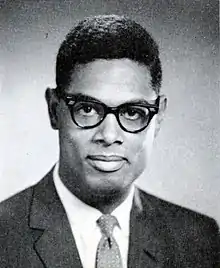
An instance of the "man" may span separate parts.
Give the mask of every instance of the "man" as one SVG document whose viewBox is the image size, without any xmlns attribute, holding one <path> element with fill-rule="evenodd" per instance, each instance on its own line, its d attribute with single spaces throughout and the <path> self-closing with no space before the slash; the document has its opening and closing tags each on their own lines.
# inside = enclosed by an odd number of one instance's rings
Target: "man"
<svg viewBox="0 0 220 268">
<path fill-rule="evenodd" d="M 70 31 L 61 45 L 57 56 L 56 71 L 56 89 L 47 89 L 46 98 L 52 127 L 58 131 L 60 152 L 58 164 L 38 183 L 0 204 L 0 267 L 40 267 L 108 268 L 133 268 L 176 267 L 180 268 L 217 267 L 219 246 L 218 227 L 214 220 L 189 210 L 167 202 L 146 193 L 134 186 L 134 182 L 144 170 L 149 159 L 154 139 L 158 133 L 166 107 L 166 97 L 160 93 L 162 74 L 158 48 L 151 36 L 138 24 L 128 18 L 113 15 L 87 18 Z"/>
</svg>

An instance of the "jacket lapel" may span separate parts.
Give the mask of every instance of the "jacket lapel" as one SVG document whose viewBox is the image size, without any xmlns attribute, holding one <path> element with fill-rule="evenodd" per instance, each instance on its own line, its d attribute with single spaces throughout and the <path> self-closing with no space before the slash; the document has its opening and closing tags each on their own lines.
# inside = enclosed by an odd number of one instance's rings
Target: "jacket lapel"
<svg viewBox="0 0 220 268">
<path fill-rule="evenodd" d="M 36 185 L 34 190 L 32 204 L 30 210 L 30 219 L 29 224 L 31 228 L 35 230 L 36 236 L 36 240 L 34 244 L 34 248 L 37 254 L 42 262 L 46 268 L 52 268 L 59 267 L 68 268 L 66 267 L 82 268 L 82 266 L 75 242 L 66 214 L 56 191 L 53 181 L 52 171 L 50 171 L 46 177 L 42 181 Z"/>
<path fill-rule="evenodd" d="M 147 268 L 173 267 L 170 260 L 172 259 L 171 254 L 168 249 L 167 244 L 173 244 L 169 240 L 168 229 L 163 222 L 160 213 L 157 208 L 157 205 L 153 203 L 149 195 L 138 189 L 136 189 L 131 212 L 130 225 L 130 236 L 129 245 L 128 264 L 128 268 Z"/>
</svg>

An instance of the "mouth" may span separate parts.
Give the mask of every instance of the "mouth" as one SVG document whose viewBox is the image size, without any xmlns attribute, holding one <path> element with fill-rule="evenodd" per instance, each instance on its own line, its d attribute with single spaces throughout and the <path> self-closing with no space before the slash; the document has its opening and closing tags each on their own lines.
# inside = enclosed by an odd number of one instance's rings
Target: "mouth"
<svg viewBox="0 0 220 268">
<path fill-rule="evenodd" d="M 87 158 L 90 165 L 97 170 L 103 172 L 114 172 L 119 170 L 122 168 L 126 161 L 126 158 L 116 155 L 89 155 Z"/>
</svg>

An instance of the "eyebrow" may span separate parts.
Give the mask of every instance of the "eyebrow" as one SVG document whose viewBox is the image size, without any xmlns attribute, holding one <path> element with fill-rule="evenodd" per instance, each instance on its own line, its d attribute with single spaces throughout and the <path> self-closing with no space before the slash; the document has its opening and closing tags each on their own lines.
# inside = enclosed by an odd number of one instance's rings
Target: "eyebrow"
<svg viewBox="0 0 220 268">
<path fill-rule="evenodd" d="M 76 98 L 77 100 L 88 101 L 96 102 L 101 104 L 105 104 L 103 102 L 96 98 L 91 96 L 82 94 L 83 93 L 79 93 L 77 94 L 66 94 L 66 97 L 69 98 Z M 148 105 L 153 106 L 157 104 L 155 103 L 157 100 L 158 99 L 147 101 L 144 99 L 132 99 L 128 101 L 126 101 L 120 105 L 127 104 L 132 104 L 137 105 L 150 106 Z"/>
</svg>

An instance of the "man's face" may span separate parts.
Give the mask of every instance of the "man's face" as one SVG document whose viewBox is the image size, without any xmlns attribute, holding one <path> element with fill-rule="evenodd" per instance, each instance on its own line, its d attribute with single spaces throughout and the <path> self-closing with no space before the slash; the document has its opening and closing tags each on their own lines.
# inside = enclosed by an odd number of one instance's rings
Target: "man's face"
<svg viewBox="0 0 220 268">
<path fill-rule="evenodd" d="M 108 114 L 104 121 L 97 127 L 89 129 L 83 129 L 76 125 L 72 120 L 70 112 L 66 103 L 61 99 L 57 108 L 60 149 L 60 165 L 65 171 L 65 177 L 64 182 L 69 189 L 78 189 L 78 191 L 86 191 L 101 195 L 113 194 L 115 192 L 122 192 L 128 189 L 132 183 L 145 169 L 151 150 L 155 134 L 156 118 L 156 114 L 147 128 L 138 133 L 129 133 L 121 129 L 114 114 Z M 72 95 L 80 94 L 94 98 L 109 106 L 117 106 L 127 102 L 131 102 L 139 100 L 144 100 L 152 104 L 154 104 L 157 97 L 151 86 L 151 77 L 147 68 L 133 61 L 126 59 L 117 59 L 113 60 L 96 60 L 85 65 L 79 65 L 72 76 L 72 80 L 65 92 Z"/>
</svg>

